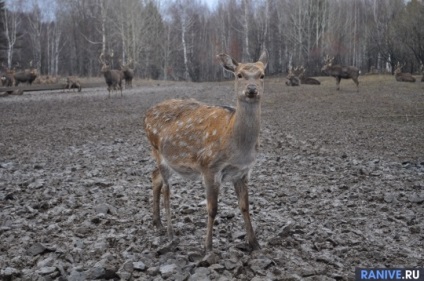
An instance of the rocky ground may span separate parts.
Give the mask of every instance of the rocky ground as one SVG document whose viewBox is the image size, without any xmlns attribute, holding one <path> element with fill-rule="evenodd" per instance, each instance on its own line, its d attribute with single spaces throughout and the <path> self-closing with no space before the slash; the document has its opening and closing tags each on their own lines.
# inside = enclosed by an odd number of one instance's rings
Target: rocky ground
<svg viewBox="0 0 424 281">
<path fill-rule="evenodd" d="M 355 267 L 423 267 L 424 258 L 424 83 L 400 83 L 390 76 L 362 76 L 359 93 L 351 81 L 342 81 L 340 91 L 335 91 L 335 80 L 321 76 L 322 86 L 286 87 L 282 78 L 269 78 L 266 82 L 266 94 L 263 100 L 261 151 L 250 180 L 250 201 L 253 224 L 262 249 L 251 253 L 246 246 L 244 226 L 233 189 L 228 184 L 223 187 L 220 197 L 218 216 L 214 230 L 214 251 L 205 255 L 202 248 L 206 227 L 207 216 L 202 183 L 175 178 L 172 187 L 173 224 L 177 239 L 171 241 L 152 227 L 150 174 L 154 166 L 142 127 L 142 118 L 147 108 L 164 99 L 192 97 L 211 104 L 234 104 L 232 82 L 210 83 L 185 83 L 141 82 L 133 89 L 125 90 L 123 98 L 114 93 L 109 99 L 105 88 L 84 89 L 81 93 L 55 91 L 26 93 L 21 96 L 7 96 L 0 100 L 0 280 L 308 280 L 353 280 Z"/>
</svg>

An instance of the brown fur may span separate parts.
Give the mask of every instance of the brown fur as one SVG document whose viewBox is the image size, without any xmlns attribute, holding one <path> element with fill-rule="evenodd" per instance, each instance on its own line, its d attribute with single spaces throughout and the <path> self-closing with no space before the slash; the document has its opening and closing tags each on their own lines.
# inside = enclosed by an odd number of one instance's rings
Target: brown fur
<svg viewBox="0 0 424 281">
<path fill-rule="evenodd" d="M 68 76 L 67 78 L 67 82 L 65 88 L 70 90 L 71 89 L 78 89 L 78 92 L 81 92 L 82 89 L 80 80 L 76 77 L 72 76 Z"/>
<path fill-rule="evenodd" d="M 352 79 L 356 85 L 357 87 L 357 91 L 359 91 L 359 83 L 358 78 L 360 73 L 359 69 L 353 66 L 349 66 L 333 65 L 333 63 L 334 57 L 329 59 L 328 55 L 325 59 L 325 64 L 322 68 L 321 70 L 328 75 L 336 78 L 337 90 L 340 90 L 340 83 L 341 79 Z"/>
<path fill-rule="evenodd" d="M 20 82 L 21 83 L 25 83 L 25 82 L 31 85 L 33 81 L 37 78 L 38 74 L 38 73 L 37 69 L 33 68 L 29 68 L 31 69 L 26 69 L 22 71 L 17 72 L 14 74 L 15 86 L 18 86 Z"/>
<path fill-rule="evenodd" d="M 126 64 L 124 64 L 120 63 L 120 68 L 123 74 L 123 79 L 125 80 L 125 84 L 126 88 L 132 88 L 132 82 L 134 75 L 134 70 L 130 68 L 131 63 L 132 65 L 132 60 L 131 60 Z"/>
<path fill-rule="evenodd" d="M 320 85 L 321 83 L 317 79 L 310 77 L 305 76 L 306 69 L 302 66 L 298 69 L 298 71 L 297 76 L 299 77 L 301 84 L 314 85 Z"/>
<path fill-rule="evenodd" d="M 163 191 L 167 222 L 168 237 L 173 238 L 173 232 L 171 223 L 169 178 L 173 172 L 192 179 L 201 178 L 206 189 L 208 217 L 207 232 L 205 242 L 206 250 L 212 250 L 212 231 L 215 217 L 217 213 L 217 207 L 219 188 L 222 182 L 227 181 L 232 182 L 238 196 L 239 204 L 245 223 L 248 243 L 254 249 L 258 250 L 259 246 L 251 224 L 248 199 L 247 181 L 257 153 L 260 124 L 261 99 L 263 94 L 264 74 L 267 63 L 267 53 L 263 52 L 258 62 L 242 64 L 237 62 L 225 53 L 217 56 L 225 69 L 235 73 L 236 79 L 236 87 L 237 105 L 235 109 L 229 107 L 209 106 L 193 99 L 185 100 L 167 100 L 149 109 L 146 114 L 144 121 L 144 125 L 147 137 L 152 146 L 152 153 L 157 163 L 157 167 L 152 174 L 153 190 L 153 225 L 162 229 L 159 207 L 160 195 Z"/>
<path fill-rule="evenodd" d="M 101 73 L 104 75 L 105 81 L 108 87 L 107 87 L 109 95 L 110 98 L 110 96 L 111 91 L 115 91 L 119 89 L 121 93 L 121 98 L 122 96 L 122 88 L 123 72 L 120 70 L 113 69 L 113 70 L 110 69 L 110 65 L 104 59 L 104 54 L 102 53 L 99 58 L 99 60 L 102 64 Z"/>
<path fill-rule="evenodd" d="M 15 81 L 14 77 L 15 71 L 13 70 L 7 70 L 6 73 L 3 74 L 0 79 L 1 79 L 2 86 L 7 87 L 13 87 L 15 83 Z"/>
<path fill-rule="evenodd" d="M 417 80 L 409 73 L 402 73 L 401 69 L 403 68 L 405 64 L 401 66 L 399 62 L 398 62 L 396 67 L 395 72 L 394 71 L 396 81 L 401 82 L 411 82 L 413 83 Z"/>
<path fill-rule="evenodd" d="M 289 69 L 289 72 L 286 78 L 287 78 L 287 81 L 284 83 L 288 86 L 299 86 L 300 84 L 300 80 L 297 73 L 298 69 L 297 67 L 293 69 Z"/>
</svg>

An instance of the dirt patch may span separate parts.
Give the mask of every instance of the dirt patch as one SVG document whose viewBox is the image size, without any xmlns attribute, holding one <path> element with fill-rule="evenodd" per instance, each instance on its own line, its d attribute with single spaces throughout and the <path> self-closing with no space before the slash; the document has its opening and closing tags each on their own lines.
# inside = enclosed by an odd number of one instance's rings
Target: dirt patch
<svg viewBox="0 0 424 281">
<path fill-rule="evenodd" d="M 249 184 L 252 219 L 262 250 L 250 253 L 245 246 L 244 227 L 233 189 L 227 183 L 222 189 L 217 220 L 214 230 L 214 252 L 205 256 L 202 249 L 207 217 L 204 201 L 204 190 L 200 182 L 189 182 L 175 177 L 172 187 L 173 224 L 177 239 L 171 242 L 152 228 L 150 174 L 154 166 L 142 127 L 142 118 L 147 108 L 167 98 L 195 98 L 204 102 L 221 105 L 234 104 L 232 82 L 194 84 L 190 83 L 139 82 L 134 89 L 124 90 L 124 97 L 115 94 L 108 98 L 106 88 L 83 89 L 82 93 L 40 92 L 0 98 L 0 277 L 7 280 L 74 280 L 97 279 L 154 280 L 352 280 L 355 267 L 418 267 L 424 264 L 422 252 L 424 240 L 424 83 L 400 83 L 390 76 L 361 76 L 359 93 L 352 81 L 342 81 L 340 91 L 336 91 L 335 80 L 320 76 L 321 86 L 286 87 L 284 79 L 273 78 L 266 80 L 266 93 L 264 98 L 260 153 Z"/>
</svg>

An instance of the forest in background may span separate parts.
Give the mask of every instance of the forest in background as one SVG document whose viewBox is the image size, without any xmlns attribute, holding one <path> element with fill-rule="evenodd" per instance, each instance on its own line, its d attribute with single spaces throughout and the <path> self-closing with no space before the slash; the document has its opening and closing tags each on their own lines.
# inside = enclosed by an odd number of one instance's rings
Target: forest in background
<svg viewBox="0 0 424 281">
<path fill-rule="evenodd" d="M 269 74 L 283 74 L 293 66 L 305 65 L 309 76 L 321 75 L 324 55 L 335 56 L 335 63 L 357 66 L 364 73 L 392 73 L 397 62 L 405 63 L 404 72 L 419 73 L 424 57 L 424 4 L 422 0 L 389 0 L 217 0 L 216 6 L 212 8 L 198 0 L 36 0 L 18 0 L 10 1 L 0 0 L 0 62 L 4 68 L 27 68 L 32 64 L 42 75 L 75 75 L 89 77 L 100 75 L 99 55 L 103 52 L 110 58 L 113 67 L 118 68 L 120 60 L 126 62 L 133 60 L 136 78 L 153 79 L 197 81 L 214 81 L 222 79 L 224 75 L 215 58 L 216 54 L 227 52 L 239 61 L 252 61 L 257 59 L 261 49 L 265 47 L 269 51 L 270 62 L 267 70 Z"/>
</svg>

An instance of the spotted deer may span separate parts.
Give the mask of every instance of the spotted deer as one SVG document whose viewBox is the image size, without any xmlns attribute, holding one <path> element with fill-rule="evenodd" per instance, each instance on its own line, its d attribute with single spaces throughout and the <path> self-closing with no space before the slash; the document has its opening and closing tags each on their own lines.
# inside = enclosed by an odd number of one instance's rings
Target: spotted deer
<svg viewBox="0 0 424 281">
<path fill-rule="evenodd" d="M 234 186 L 245 225 L 248 243 L 253 251 L 260 248 L 252 226 L 249 211 L 248 189 L 247 184 L 258 151 L 260 126 L 261 102 L 264 90 L 264 79 L 268 58 L 268 53 L 264 50 L 256 63 L 240 63 L 225 53 L 216 56 L 225 70 L 235 73 L 236 108 L 224 106 L 211 106 L 192 99 L 183 100 L 173 99 L 164 101 L 154 106 L 147 111 L 144 121 L 144 126 L 148 139 L 152 146 L 152 154 L 157 163 L 157 168 L 152 172 L 153 194 L 153 225 L 158 228 L 163 228 L 160 217 L 160 195 L 163 191 L 167 223 L 167 231 L 169 238 L 173 239 L 173 231 L 171 222 L 169 177 L 174 173 L 190 179 L 201 178 L 206 190 L 206 194 L 208 218 L 205 245 L 206 252 L 212 250 L 212 235 L 214 222 L 218 209 L 217 205 L 220 186 L 222 182 L 230 181 Z"/>
</svg>

